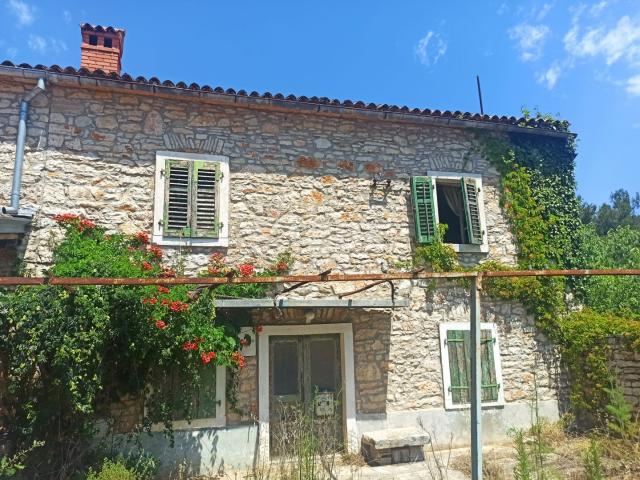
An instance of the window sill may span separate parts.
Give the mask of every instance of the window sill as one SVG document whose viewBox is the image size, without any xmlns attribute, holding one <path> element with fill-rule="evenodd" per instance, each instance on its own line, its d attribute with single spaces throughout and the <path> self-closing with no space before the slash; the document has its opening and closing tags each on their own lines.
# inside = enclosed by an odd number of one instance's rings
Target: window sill
<svg viewBox="0 0 640 480">
<path fill-rule="evenodd" d="M 212 238 L 191 238 L 169 237 L 154 234 L 152 239 L 155 244 L 162 246 L 182 246 L 205 247 L 228 247 L 229 241 L 228 237 L 220 237 L 216 239 Z"/>
<path fill-rule="evenodd" d="M 470 404 L 461 404 L 457 405 L 446 402 L 445 406 L 445 410 L 469 410 L 471 406 Z M 480 405 L 482 409 L 489 408 L 499 408 L 504 407 L 505 404 L 504 401 L 495 401 L 493 402 L 484 402 Z"/>
<path fill-rule="evenodd" d="M 488 253 L 489 249 L 488 244 L 474 245 L 476 244 L 449 244 L 445 244 L 452 247 L 455 252 L 460 253 Z"/>
</svg>

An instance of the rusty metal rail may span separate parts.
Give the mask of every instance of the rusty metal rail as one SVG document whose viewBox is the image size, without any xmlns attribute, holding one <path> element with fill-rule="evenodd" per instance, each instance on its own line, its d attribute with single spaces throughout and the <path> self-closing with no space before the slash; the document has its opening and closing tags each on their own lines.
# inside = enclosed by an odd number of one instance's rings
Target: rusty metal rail
<svg viewBox="0 0 640 480">
<path fill-rule="evenodd" d="M 574 270 L 539 270 L 468 272 L 404 272 L 392 273 L 334 274 L 325 275 L 321 274 L 260 277 L 184 277 L 162 278 L 106 278 L 84 277 L 0 277 L 0 285 L 10 286 L 27 285 L 61 285 L 65 286 L 82 285 L 213 285 L 221 284 L 282 283 L 304 282 L 309 283 L 406 280 L 472 278 L 478 276 L 487 278 L 500 277 L 585 276 L 601 275 L 610 276 L 635 276 L 640 275 L 640 269 L 578 269 Z"/>
</svg>

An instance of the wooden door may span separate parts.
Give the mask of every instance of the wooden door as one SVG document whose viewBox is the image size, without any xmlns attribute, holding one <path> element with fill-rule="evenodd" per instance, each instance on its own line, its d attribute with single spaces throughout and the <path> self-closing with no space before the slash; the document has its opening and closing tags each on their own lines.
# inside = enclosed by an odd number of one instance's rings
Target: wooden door
<svg viewBox="0 0 640 480">
<path fill-rule="evenodd" d="M 324 443 L 324 447 L 331 444 L 341 448 L 343 424 L 342 419 L 343 404 L 340 345 L 339 334 L 329 335 L 286 336 L 270 336 L 270 346 L 269 387 L 270 395 L 270 435 L 271 455 L 283 454 L 283 449 L 295 448 L 295 443 L 301 440 L 300 435 L 306 435 Z"/>
</svg>

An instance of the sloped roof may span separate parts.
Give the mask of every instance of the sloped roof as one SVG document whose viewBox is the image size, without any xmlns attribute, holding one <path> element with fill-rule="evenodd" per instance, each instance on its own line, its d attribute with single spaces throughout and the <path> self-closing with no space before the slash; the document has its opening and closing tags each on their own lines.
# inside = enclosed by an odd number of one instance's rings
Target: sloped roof
<svg viewBox="0 0 640 480">
<path fill-rule="evenodd" d="M 15 64 L 7 59 L 0 66 L 16 69 L 43 71 L 48 73 L 65 75 L 98 80 L 109 80 L 117 82 L 124 82 L 135 85 L 164 87 L 165 91 L 170 89 L 186 92 L 198 92 L 245 97 L 249 99 L 277 100 L 279 105 L 287 104 L 318 105 L 317 111 L 321 111 L 325 107 L 336 107 L 352 110 L 359 110 L 365 113 L 403 114 L 407 116 L 430 118 L 434 120 L 443 120 L 450 124 L 463 123 L 468 126 L 472 122 L 476 122 L 480 125 L 494 124 L 497 128 L 508 126 L 525 129 L 534 129 L 542 133 L 568 135 L 568 123 L 557 120 L 491 115 L 458 111 L 424 109 L 393 105 L 369 103 L 358 100 L 342 100 L 313 96 L 309 97 L 290 94 L 237 90 L 231 88 L 215 87 L 181 81 L 161 80 L 156 77 L 133 76 L 128 74 L 106 73 L 101 70 L 91 71 L 85 68 L 61 67 L 57 65 L 47 66 L 40 64 L 33 66 L 27 63 Z"/>
</svg>

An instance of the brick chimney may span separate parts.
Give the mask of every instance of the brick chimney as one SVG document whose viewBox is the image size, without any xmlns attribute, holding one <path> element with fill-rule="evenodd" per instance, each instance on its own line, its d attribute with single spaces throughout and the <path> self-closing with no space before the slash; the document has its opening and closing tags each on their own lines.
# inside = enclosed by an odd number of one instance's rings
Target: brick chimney
<svg viewBox="0 0 640 480">
<path fill-rule="evenodd" d="M 91 71 L 99 69 L 106 73 L 110 73 L 114 72 L 120 75 L 121 69 L 121 61 L 124 44 L 125 30 L 119 28 L 96 26 L 87 23 L 80 25 L 82 38 L 81 49 L 81 66 Z"/>
</svg>

